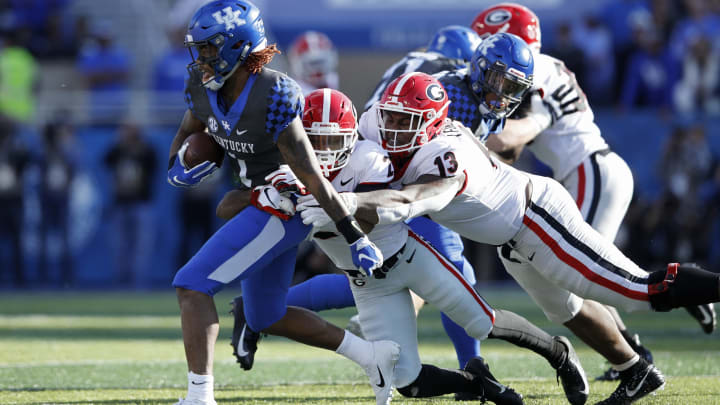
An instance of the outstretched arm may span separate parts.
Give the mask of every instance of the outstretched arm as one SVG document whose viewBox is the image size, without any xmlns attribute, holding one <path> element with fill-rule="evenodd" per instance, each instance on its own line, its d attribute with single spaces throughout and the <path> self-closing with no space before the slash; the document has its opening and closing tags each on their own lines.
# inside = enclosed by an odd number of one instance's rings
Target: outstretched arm
<svg viewBox="0 0 720 405">
<path fill-rule="evenodd" d="M 514 119 L 509 119 L 505 120 L 505 125 L 501 133 L 490 134 L 486 142 L 487 148 L 497 154 L 507 162 L 512 163 L 519 157 L 520 153 L 526 144 L 531 141 L 552 124 L 553 116 L 543 103 L 542 95 L 538 92 L 534 92 L 526 96 L 521 105 L 513 115 Z"/>
<path fill-rule="evenodd" d="M 514 162 L 519 157 L 520 153 L 526 144 L 535 138 L 542 130 L 535 120 L 529 117 L 520 119 L 508 119 L 502 132 L 495 134 L 490 134 L 486 142 L 487 148 L 495 153 L 506 161 L 510 163 Z"/>
<path fill-rule="evenodd" d="M 457 194 L 463 186 L 465 181 L 465 173 L 448 178 L 431 175 L 421 176 L 415 183 L 406 186 L 399 190 L 382 190 L 355 194 L 357 198 L 357 208 L 356 217 L 372 224 L 381 224 L 398 222 L 429 213 L 438 211 L 445 207 Z"/>
</svg>

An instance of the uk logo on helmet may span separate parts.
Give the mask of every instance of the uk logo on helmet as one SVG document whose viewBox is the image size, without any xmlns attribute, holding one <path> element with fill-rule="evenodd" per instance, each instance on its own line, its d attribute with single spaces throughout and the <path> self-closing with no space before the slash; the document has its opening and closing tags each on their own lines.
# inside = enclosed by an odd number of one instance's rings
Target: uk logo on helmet
<svg viewBox="0 0 720 405">
<path fill-rule="evenodd" d="M 445 94 L 443 89 L 440 85 L 436 84 L 431 84 L 431 85 L 427 87 L 426 92 L 427 95 L 430 100 L 435 101 L 440 101 L 444 98 Z"/>
<path fill-rule="evenodd" d="M 492 36 L 485 39 L 481 42 L 481 43 L 479 47 L 479 52 L 486 56 L 489 49 L 494 48 L 495 44 L 501 37 L 497 36 Z"/>
<path fill-rule="evenodd" d="M 230 7 L 225 7 L 222 12 L 218 11 L 212 14 L 216 21 L 221 24 L 225 24 L 225 29 L 229 31 L 239 26 L 246 24 L 246 22 L 244 19 L 240 18 L 241 10 L 234 10 Z"/>
</svg>

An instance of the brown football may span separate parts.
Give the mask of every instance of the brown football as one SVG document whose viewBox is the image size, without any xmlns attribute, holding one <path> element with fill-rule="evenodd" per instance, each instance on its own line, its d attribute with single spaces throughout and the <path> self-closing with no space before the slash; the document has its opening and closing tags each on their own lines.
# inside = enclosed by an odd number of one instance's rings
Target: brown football
<svg viewBox="0 0 720 405">
<path fill-rule="evenodd" d="M 187 137 L 185 141 L 188 145 L 184 155 L 184 161 L 187 167 L 191 168 L 205 161 L 211 161 L 216 163 L 219 168 L 221 166 L 224 156 L 224 151 L 222 147 L 213 140 L 211 136 L 204 132 L 196 132 Z"/>
</svg>

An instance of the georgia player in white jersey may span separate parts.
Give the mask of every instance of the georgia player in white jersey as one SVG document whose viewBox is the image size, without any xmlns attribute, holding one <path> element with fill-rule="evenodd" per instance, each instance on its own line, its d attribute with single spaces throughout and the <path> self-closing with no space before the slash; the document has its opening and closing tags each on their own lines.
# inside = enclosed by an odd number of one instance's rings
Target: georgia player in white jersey
<svg viewBox="0 0 720 405">
<path fill-rule="evenodd" d="M 642 310 L 666 311 L 674 308 L 717 301 L 720 294 L 720 276 L 690 265 L 669 264 L 667 270 L 648 273 L 622 254 L 615 246 L 584 221 L 571 196 L 557 181 L 523 172 L 492 158 L 487 149 L 457 122 L 440 120 L 429 133 L 427 122 L 437 123 L 439 117 L 446 118 L 448 100 L 442 85 L 432 77 L 419 72 L 401 76 L 391 84 L 378 105 L 379 127 L 373 129 L 380 134 L 383 146 L 395 161 L 396 179 L 391 190 L 362 193 L 342 193 L 343 199 L 349 202 L 359 218 L 370 223 L 387 224 L 426 214 L 439 223 L 476 242 L 510 246 L 527 265 L 524 270 L 562 290 L 566 290 L 582 297 L 617 306 L 629 311 Z M 663 386 L 664 379 L 654 366 L 641 359 L 632 358 L 633 372 L 607 400 L 631 402 Z M 307 223 L 322 223 L 328 220 L 320 208 L 309 208 L 301 212 Z M 430 109 L 418 108 L 414 96 L 420 92 L 437 99 L 439 107 Z M 439 137 L 434 135 L 442 126 L 447 127 Z M 374 128 L 361 128 L 363 136 Z"/>
<path fill-rule="evenodd" d="M 458 392 L 470 392 L 499 404 L 522 404 L 522 397 L 513 390 L 499 383 L 492 375 L 483 360 L 478 357 L 469 362 L 464 372 L 443 369 L 420 362 L 418 350 L 415 310 L 410 295 L 410 289 L 445 312 L 477 339 L 486 339 L 493 327 L 495 312 L 464 279 L 460 270 L 402 222 L 373 227 L 368 235 L 380 248 L 385 259 L 382 267 L 374 271 L 372 277 L 368 277 L 355 266 L 350 255 L 343 251 L 342 240 L 334 223 L 313 227 L 309 236 L 336 265 L 347 273 L 366 339 L 389 336 L 400 345 L 400 356 L 393 370 L 378 371 L 381 379 L 373 382 L 377 405 L 389 405 L 394 385 L 405 396 L 426 397 Z M 339 91 L 327 88 L 314 91 L 307 96 L 303 117 L 303 123 L 324 174 L 339 193 L 362 189 L 386 189 L 394 176 L 392 165 L 381 146 L 371 141 L 357 141 L 357 121 L 351 101 Z M 290 199 L 273 191 L 266 202 L 268 211 L 286 220 L 296 212 Z M 223 200 L 217 210 L 227 217 L 244 207 L 247 199 L 236 194 Z M 572 347 L 568 345 L 569 364 L 584 375 Z M 298 206 L 319 206 L 313 196 L 300 197 Z M 287 179 L 295 178 L 291 171 L 277 176 Z M 547 335 L 548 340 L 557 340 Z"/>
<path fill-rule="evenodd" d="M 507 32 L 521 37 L 532 49 L 535 63 L 533 88 L 524 102 L 522 118 L 506 120 L 504 131 L 489 136 L 486 142 L 487 147 L 509 161 L 517 159 L 524 146 L 542 162 L 552 169 L 554 178 L 570 192 L 586 222 L 610 241 L 614 240 L 633 196 L 633 179 L 631 170 L 622 158 L 610 150 L 594 120 L 594 114 L 583 91 L 579 86 L 573 73 L 559 60 L 541 52 L 541 32 L 538 18 L 529 8 L 514 3 L 502 3 L 488 8 L 477 15 L 470 27 L 482 37 L 501 32 Z M 575 318 L 575 324 L 568 324 L 582 339 L 583 320 L 575 317 L 584 305 L 579 297 L 571 295 L 564 296 L 562 291 L 551 291 L 547 282 L 528 275 L 524 268 L 527 264 L 521 259 L 512 257 L 511 249 L 504 249 L 500 256 L 507 270 L 518 280 L 543 308 L 556 308 L 545 312 L 553 322 L 565 324 Z M 615 307 L 607 306 L 624 338 L 633 349 L 647 360 L 652 361 L 652 355 L 627 328 Z M 715 327 L 715 313 L 712 304 L 685 308 L 699 321 L 705 333 L 711 333 Z M 611 380 L 619 378 L 619 373 L 611 367 L 600 379 Z M 596 310 L 594 303 L 587 303 L 592 304 L 588 311 Z"/>
</svg>

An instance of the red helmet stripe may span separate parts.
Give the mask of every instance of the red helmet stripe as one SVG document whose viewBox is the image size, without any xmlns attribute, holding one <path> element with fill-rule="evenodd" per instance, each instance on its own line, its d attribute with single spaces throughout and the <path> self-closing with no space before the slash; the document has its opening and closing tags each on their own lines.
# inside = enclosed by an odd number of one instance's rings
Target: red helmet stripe
<svg viewBox="0 0 720 405">
<path fill-rule="evenodd" d="M 399 80 L 397 84 L 391 93 L 392 94 L 399 94 L 402 89 L 407 81 L 411 78 L 421 73 L 416 72 L 412 72 L 414 73 L 407 74 L 400 80 Z"/>
</svg>

